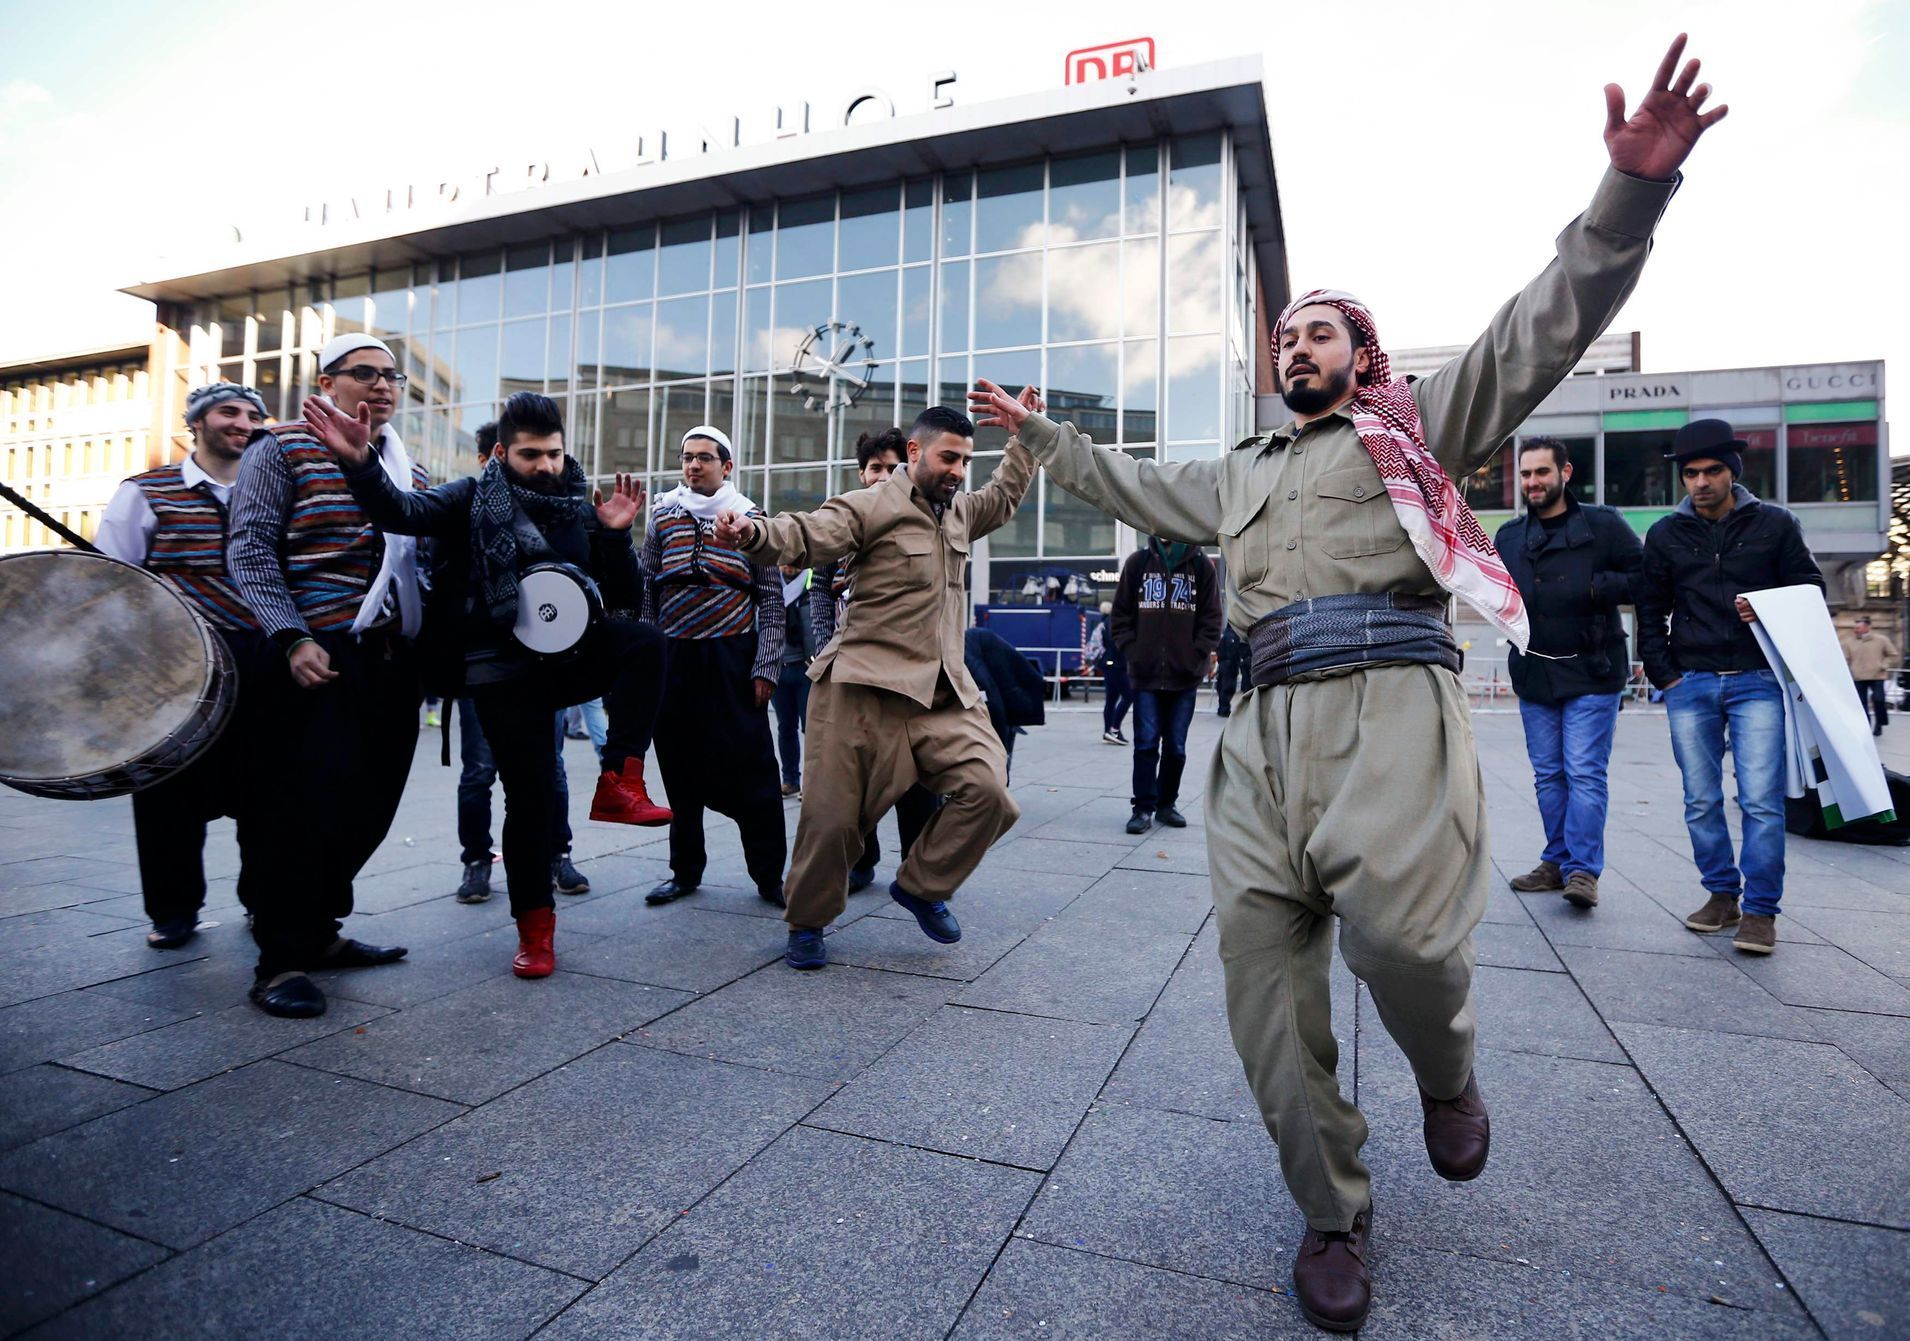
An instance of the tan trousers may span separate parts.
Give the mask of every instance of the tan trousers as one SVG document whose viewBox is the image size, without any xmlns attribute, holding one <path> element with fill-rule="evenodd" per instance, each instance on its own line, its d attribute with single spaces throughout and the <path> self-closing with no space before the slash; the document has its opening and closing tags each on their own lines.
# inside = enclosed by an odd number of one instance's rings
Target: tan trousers
<svg viewBox="0 0 1910 1341">
<path fill-rule="evenodd" d="M 1340 1093 L 1329 993 L 1332 917 L 1338 916 L 1341 957 L 1369 989 L 1380 1017 L 1428 1094 L 1448 1099 L 1462 1090 L 1473 1066 L 1472 933 L 1484 910 L 1490 866 L 1482 782 L 1463 687 L 1442 667 L 1384 666 L 1325 679 L 1252 690 L 1230 715 L 1211 768 L 1204 808 L 1231 1032 L 1268 1130 L 1273 1135 L 1290 1192 L 1316 1231 L 1344 1231 L 1370 1199 L 1370 1176 L 1359 1154 L 1368 1132 L 1362 1113 Z"/>
<path fill-rule="evenodd" d="M 865 835 L 915 781 L 947 799 L 913 845 L 896 878 L 905 891 L 927 901 L 947 900 L 973 871 L 994 841 L 1013 826 L 1020 813 L 1007 788 L 1007 756 L 982 705 L 964 709 L 945 680 L 928 710 L 903 695 L 871 687 L 826 680 L 812 685 L 807 710 L 802 805 L 786 887 L 787 923 L 793 928 L 823 928 L 846 907 L 848 873 L 863 850 Z"/>
</svg>

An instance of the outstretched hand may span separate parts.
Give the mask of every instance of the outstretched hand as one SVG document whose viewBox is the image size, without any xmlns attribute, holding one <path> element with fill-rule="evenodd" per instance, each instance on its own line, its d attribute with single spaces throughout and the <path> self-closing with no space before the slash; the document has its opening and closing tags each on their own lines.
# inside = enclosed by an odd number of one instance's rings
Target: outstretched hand
<svg viewBox="0 0 1910 1341">
<path fill-rule="evenodd" d="M 1649 180 L 1667 181 L 1674 177 L 1701 135 L 1726 115 L 1729 107 L 1722 104 L 1706 112 L 1701 109 L 1713 90 L 1708 83 L 1694 85 L 1701 63 L 1693 57 L 1679 73 L 1677 66 L 1688 38 L 1682 33 L 1674 40 L 1657 70 L 1652 86 L 1628 120 L 1623 89 L 1615 83 L 1604 86 L 1607 114 L 1604 137 L 1612 165 L 1626 174 Z"/>
<path fill-rule="evenodd" d="M 370 458 L 371 423 L 369 403 L 360 404 L 356 417 L 345 414 L 324 397 L 309 397 L 303 404 L 305 422 L 313 434 L 340 463 L 352 467 L 360 467 Z"/>
<path fill-rule="evenodd" d="M 999 427 L 1016 434 L 1029 414 L 1044 411 L 1045 403 L 1035 386 L 1024 387 L 1018 396 L 1011 397 L 999 386 L 985 379 L 979 379 L 976 388 L 968 393 L 970 412 L 979 427 Z"/>
<path fill-rule="evenodd" d="M 606 500 L 601 489 L 594 490 L 592 499 L 601 526 L 611 530 L 628 530 L 641 512 L 646 498 L 646 491 L 636 476 L 621 473 L 616 476 L 611 496 Z"/>
<path fill-rule="evenodd" d="M 740 548 L 754 536 L 754 526 L 745 514 L 726 509 L 718 512 L 714 525 L 715 536 L 719 543 L 734 548 Z"/>
</svg>

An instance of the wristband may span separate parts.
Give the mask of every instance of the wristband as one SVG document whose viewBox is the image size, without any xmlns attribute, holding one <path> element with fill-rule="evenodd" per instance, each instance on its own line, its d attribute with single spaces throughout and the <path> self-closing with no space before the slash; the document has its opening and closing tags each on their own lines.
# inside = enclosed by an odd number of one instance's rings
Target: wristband
<svg viewBox="0 0 1910 1341">
<path fill-rule="evenodd" d="M 308 635 L 297 638 L 288 645 L 285 650 L 285 655 L 288 661 L 297 648 L 308 643 L 316 643 L 315 639 Z"/>
</svg>

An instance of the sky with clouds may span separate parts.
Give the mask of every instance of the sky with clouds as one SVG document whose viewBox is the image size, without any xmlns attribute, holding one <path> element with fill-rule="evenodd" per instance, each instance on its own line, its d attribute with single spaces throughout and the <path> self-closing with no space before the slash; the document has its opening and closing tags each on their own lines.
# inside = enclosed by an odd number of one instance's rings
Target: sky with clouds
<svg viewBox="0 0 1910 1341">
<path fill-rule="evenodd" d="M 558 147 L 731 115 L 766 119 L 777 104 L 806 98 L 821 112 L 868 84 L 887 88 L 903 114 L 923 107 L 931 71 L 956 69 L 955 101 L 972 103 L 1058 87 L 1069 49 L 1151 34 L 1162 67 L 1261 53 L 1294 287 L 1349 287 L 1373 307 L 1393 348 L 1465 342 L 1548 257 L 1551 237 L 1586 203 L 1603 165 L 1601 85 L 1612 80 L 1639 97 L 1670 37 L 1682 27 L 1731 115 L 1697 147 L 1642 282 L 1613 329 L 1641 329 L 1646 368 L 1666 370 L 1909 356 L 1910 268 L 1904 257 L 1910 174 L 1910 0 L 1666 4 L 1661 0 L 1368 0 L 1358 5 L 1139 4 L 804 7 L 743 1 L 719 8 L 588 3 L 391 3 L 358 7 L 227 0 L 98 1 L 78 10 L 24 0 L 0 0 L 0 239 L 0 360 L 144 339 L 152 309 L 114 290 L 166 268 L 160 257 L 201 252 L 233 219 L 294 218 L 308 200 L 454 171 L 546 157 Z"/>
</svg>

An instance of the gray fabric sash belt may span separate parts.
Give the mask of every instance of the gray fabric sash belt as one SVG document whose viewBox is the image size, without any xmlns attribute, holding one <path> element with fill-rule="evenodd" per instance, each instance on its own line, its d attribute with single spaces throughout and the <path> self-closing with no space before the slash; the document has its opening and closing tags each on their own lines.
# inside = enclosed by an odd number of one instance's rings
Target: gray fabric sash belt
<svg viewBox="0 0 1910 1341">
<path fill-rule="evenodd" d="M 1446 600 L 1441 597 L 1380 593 L 1331 595 L 1294 602 L 1260 619 L 1249 631 L 1252 685 L 1275 686 L 1304 674 L 1377 663 L 1419 663 L 1441 665 L 1457 674 L 1464 661 L 1445 618 Z"/>
</svg>

